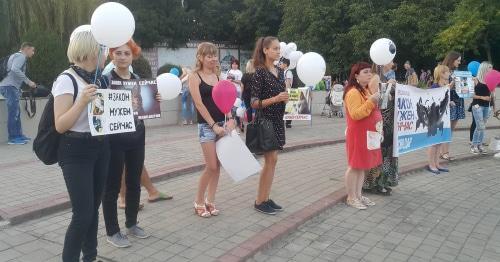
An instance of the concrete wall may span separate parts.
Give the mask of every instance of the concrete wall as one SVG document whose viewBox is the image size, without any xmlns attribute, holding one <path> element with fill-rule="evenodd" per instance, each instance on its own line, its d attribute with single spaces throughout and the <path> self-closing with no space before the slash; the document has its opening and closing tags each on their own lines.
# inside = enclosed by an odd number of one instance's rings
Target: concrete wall
<svg viewBox="0 0 500 262">
<path fill-rule="evenodd" d="M 181 106 L 180 101 L 180 97 L 173 100 L 165 101 L 161 102 L 161 118 L 145 120 L 146 126 L 160 126 L 175 125 L 180 122 L 180 112 Z M 34 138 L 36 134 L 41 115 L 48 100 L 47 98 L 36 98 L 37 112 L 32 119 L 28 118 L 24 108 L 24 100 L 20 101 L 21 109 L 22 128 L 25 135 L 29 137 Z M 7 125 L 7 112 L 6 101 L 2 98 L 0 98 L 0 143 L 7 142 L 8 138 Z"/>
</svg>

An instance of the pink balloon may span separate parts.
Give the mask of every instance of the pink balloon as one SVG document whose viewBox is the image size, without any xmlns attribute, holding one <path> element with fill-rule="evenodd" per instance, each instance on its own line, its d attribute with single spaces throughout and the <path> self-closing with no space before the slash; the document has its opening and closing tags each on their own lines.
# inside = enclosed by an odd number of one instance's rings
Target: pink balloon
<svg viewBox="0 0 500 262">
<path fill-rule="evenodd" d="M 485 82 L 488 87 L 489 90 L 492 91 L 500 84 L 500 72 L 496 70 L 492 70 L 486 74 L 485 78 Z"/>
<path fill-rule="evenodd" d="M 212 91 L 212 97 L 215 103 L 219 109 L 222 113 L 226 114 L 230 112 L 235 102 L 237 95 L 236 87 L 233 83 L 227 80 L 220 80 L 214 87 Z"/>
</svg>

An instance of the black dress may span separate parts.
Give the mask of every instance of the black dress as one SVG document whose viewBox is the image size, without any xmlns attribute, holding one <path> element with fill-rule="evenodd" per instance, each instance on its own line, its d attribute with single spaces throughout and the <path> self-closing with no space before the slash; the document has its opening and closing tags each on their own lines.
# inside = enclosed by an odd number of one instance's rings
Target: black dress
<svg viewBox="0 0 500 262">
<path fill-rule="evenodd" d="M 263 100 L 276 96 L 282 92 L 284 92 L 286 88 L 282 70 L 278 68 L 278 77 L 274 76 L 271 72 L 264 68 L 257 68 L 252 79 L 251 90 L 252 102 L 256 99 Z M 262 109 L 263 117 L 269 120 L 273 123 L 275 133 L 278 141 L 282 149 L 285 144 L 285 130 L 283 118 L 285 110 L 285 102 L 282 102 L 274 104 Z"/>
</svg>

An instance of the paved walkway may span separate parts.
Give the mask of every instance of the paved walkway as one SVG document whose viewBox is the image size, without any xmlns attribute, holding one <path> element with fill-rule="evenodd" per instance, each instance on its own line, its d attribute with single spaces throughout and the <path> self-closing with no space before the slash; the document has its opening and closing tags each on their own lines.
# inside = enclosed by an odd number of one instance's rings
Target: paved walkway
<svg viewBox="0 0 500 262">
<path fill-rule="evenodd" d="M 152 237 L 146 240 L 133 240 L 133 247 L 126 249 L 117 249 L 107 244 L 104 235 L 103 223 L 101 218 L 99 233 L 99 255 L 106 261 L 212 261 L 236 248 L 246 240 L 288 217 L 295 212 L 303 209 L 334 191 L 342 189 L 345 168 L 344 144 L 338 144 L 295 151 L 280 155 L 276 177 L 273 189 L 273 198 L 286 207 L 285 211 L 276 216 L 268 216 L 255 212 L 252 207 L 258 180 L 256 176 L 237 184 L 233 183 L 226 174 L 222 174 L 217 199 L 218 206 L 223 211 L 219 217 L 204 219 L 197 217 L 193 214 L 192 203 L 196 188 L 199 172 L 184 175 L 156 183 L 160 190 L 175 194 L 174 200 L 147 205 L 139 215 L 140 223 L 147 231 L 152 233 Z M 0 233 L 0 261 L 59 261 L 64 235 L 71 216 L 71 212 L 67 210 L 15 226 L 6 226 Z M 425 162 L 425 152 L 419 151 L 401 157 L 402 166 Z M 467 152 L 466 132 L 458 132 L 452 147 L 453 152 Z M 322 131 L 330 136 L 336 130 L 326 130 Z M 120 221 L 123 226 L 123 212 L 120 212 Z M 194 159 L 199 152 L 190 154 Z M 292 129 L 299 133 L 301 128 Z M 156 139 L 154 135 L 148 140 Z M 155 144 L 161 143 L 159 138 Z M 312 130 L 304 127 L 303 130 Z M 302 131 L 308 134 L 315 133 Z"/>
<path fill-rule="evenodd" d="M 0 218 L 8 219 L 14 217 L 20 217 L 19 222 L 38 217 L 47 213 L 52 213 L 54 209 L 58 210 L 69 207 L 66 190 L 60 169 L 57 165 L 47 166 L 37 160 L 31 150 L 31 144 L 23 146 L 0 145 L 0 174 L 3 180 L 0 192 Z M 146 148 L 146 165 L 153 178 L 165 177 L 165 174 L 179 171 L 186 172 L 191 167 L 200 166 L 203 162 L 201 151 L 197 138 L 197 132 L 195 126 L 169 126 L 160 128 L 152 128 L 147 131 Z M 299 145 L 344 139 L 345 119 L 335 118 L 322 118 L 318 116 L 313 118 L 312 126 L 307 122 L 294 121 L 294 128 L 287 130 L 287 146 Z M 489 126 L 500 126 L 500 122 L 493 118 Z M 464 128 L 468 122 L 467 118 L 466 121 L 461 121 L 459 125 Z"/>
<path fill-rule="evenodd" d="M 295 232 L 275 244 L 269 249 L 257 254 L 251 261 L 368 261 L 462 261 L 466 262 L 479 261 L 500 261 L 500 177 L 498 171 L 500 167 L 500 161 L 493 161 L 490 157 L 474 161 L 467 161 L 451 167 L 451 173 L 437 176 L 433 176 L 424 171 L 404 177 L 392 197 L 371 196 L 377 205 L 365 211 L 359 211 L 342 204 L 337 205 L 302 226 Z"/>
</svg>

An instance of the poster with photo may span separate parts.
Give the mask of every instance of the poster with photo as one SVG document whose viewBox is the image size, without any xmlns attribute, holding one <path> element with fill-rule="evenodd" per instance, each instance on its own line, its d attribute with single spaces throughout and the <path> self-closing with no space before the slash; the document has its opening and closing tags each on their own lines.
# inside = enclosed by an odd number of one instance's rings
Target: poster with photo
<svg viewBox="0 0 500 262">
<path fill-rule="evenodd" d="M 147 119 L 160 118 L 161 116 L 160 102 L 156 100 L 156 95 L 158 90 L 157 87 L 156 79 L 134 79 L 130 80 L 111 80 L 111 89 L 116 90 L 128 90 L 132 95 L 132 106 L 134 114 L 138 119 Z"/>
<path fill-rule="evenodd" d="M 288 91 L 289 95 L 289 99 L 286 105 L 285 110 L 285 114 L 283 118 L 285 120 L 304 120 L 311 121 L 312 96 L 309 87 L 300 87 L 302 88 L 290 89 Z"/>
<path fill-rule="evenodd" d="M 132 95 L 130 91 L 124 90 L 98 89 L 97 91 L 96 98 L 88 105 L 88 118 L 92 136 L 96 136 L 130 132 L 135 132 L 135 127 L 134 116 L 132 108 Z"/>
<path fill-rule="evenodd" d="M 449 106 L 450 91 L 447 87 L 428 89 L 422 89 L 411 86 L 398 84 L 396 88 L 395 97 L 394 131 L 393 154 L 394 157 L 413 151 L 434 145 L 451 141 L 451 132 Z"/>
<path fill-rule="evenodd" d="M 472 98 L 474 94 L 474 83 L 472 73 L 468 71 L 454 71 L 452 77 L 455 85 L 455 89 L 459 97 L 464 98 Z"/>
</svg>

